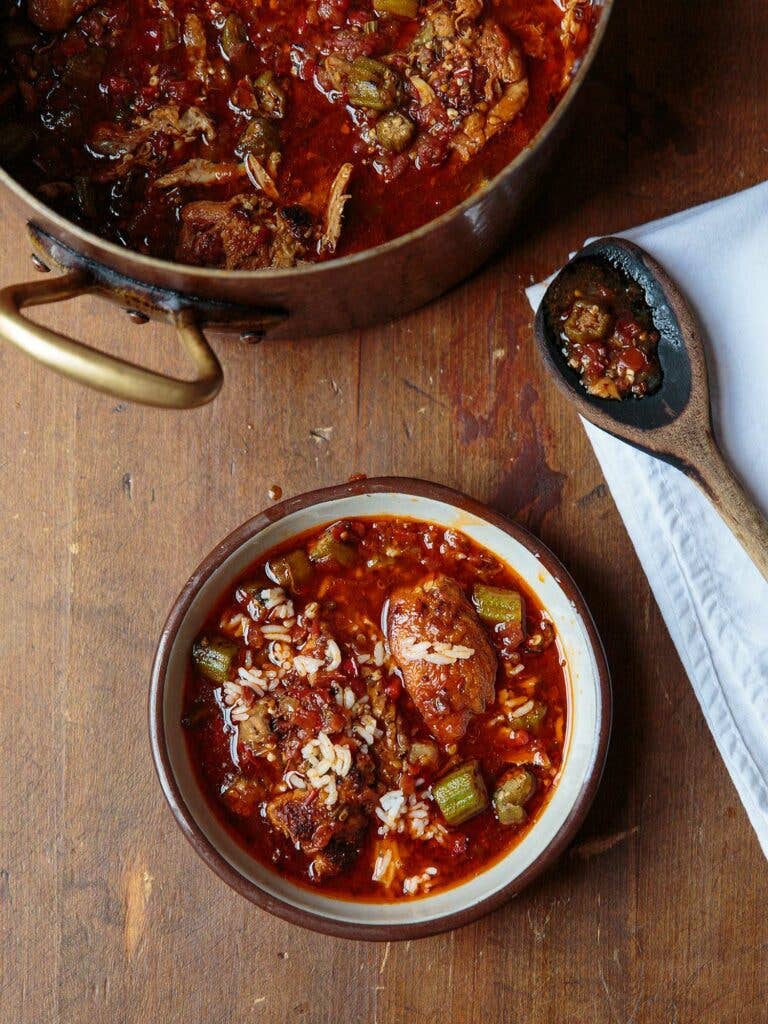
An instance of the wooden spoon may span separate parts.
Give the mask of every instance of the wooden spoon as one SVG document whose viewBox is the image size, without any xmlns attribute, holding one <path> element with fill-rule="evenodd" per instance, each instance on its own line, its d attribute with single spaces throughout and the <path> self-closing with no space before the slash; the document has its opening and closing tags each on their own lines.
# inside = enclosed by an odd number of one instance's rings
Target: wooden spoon
<svg viewBox="0 0 768 1024">
<path fill-rule="evenodd" d="M 565 393 L 585 419 L 626 442 L 669 463 L 682 471 L 703 490 L 763 575 L 768 581 L 768 522 L 745 491 L 722 456 L 713 435 L 706 363 L 696 316 L 664 269 L 642 248 L 621 238 L 605 237 L 585 247 L 570 260 L 549 285 L 536 315 L 535 334 L 541 353 L 559 388 Z M 658 350 L 663 376 L 659 390 L 645 397 L 614 400 L 589 395 L 564 357 L 557 317 L 557 301 L 577 265 L 583 275 L 585 262 L 604 268 L 607 261 L 642 287 L 660 337 Z"/>
</svg>

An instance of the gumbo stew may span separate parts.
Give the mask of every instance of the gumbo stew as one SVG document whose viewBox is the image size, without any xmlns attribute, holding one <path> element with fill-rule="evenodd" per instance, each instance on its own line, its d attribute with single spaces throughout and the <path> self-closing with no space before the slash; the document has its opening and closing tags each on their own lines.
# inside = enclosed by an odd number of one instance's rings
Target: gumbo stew
<svg viewBox="0 0 768 1024">
<path fill-rule="evenodd" d="M 590 259 L 574 263 L 556 300 L 553 312 L 568 365 L 579 374 L 581 383 L 590 395 L 610 399 L 641 398 L 656 391 L 663 379 L 658 353 L 659 333 L 655 327 L 652 313 L 641 286 L 622 271 L 605 260 Z"/>
<path fill-rule="evenodd" d="M 567 721 L 566 667 L 551 618 L 509 567 L 457 531 L 401 518 L 360 519 L 332 524 L 294 539 L 256 562 L 212 613 L 191 651 L 182 722 L 200 783 L 218 819 L 255 858 L 296 882 L 355 900 L 393 900 L 415 897 L 455 884 L 489 867 L 524 837 L 549 797 L 562 764 Z"/>
<path fill-rule="evenodd" d="M 588 43 L 595 19 L 590 0 L 225 0 L 15 0 L 0 23 L 0 161 L 27 188 L 67 217 L 132 250 L 189 264 L 234 269 L 286 267 L 361 250 L 405 233 L 465 199 L 530 143 L 565 91 L 573 65 Z"/>
</svg>

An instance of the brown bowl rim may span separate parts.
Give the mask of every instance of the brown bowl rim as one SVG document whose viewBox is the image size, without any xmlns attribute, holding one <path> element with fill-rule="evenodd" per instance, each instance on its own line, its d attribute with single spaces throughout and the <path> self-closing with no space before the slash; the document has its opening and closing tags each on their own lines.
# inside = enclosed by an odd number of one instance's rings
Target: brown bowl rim
<svg viewBox="0 0 768 1024">
<path fill-rule="evenodd" d="M 155 769 L 166 800 L 180 829 L 204 862 L 235 891 L 268 912 L 291 923 L 332 936 L 368 940 L 404 940 L 431 935 L 466 925 L 506 903 L 558 859 L 578 831 L 596 794 L 602 776 L 611 729 L 612 699 L 610 676 L 604 649 L 588 606 L 572 577 L 553 553 L 528 530 L 485 505 L 452 488 L 415 478 L 391 476 L 357 480 L 300 494 L 269 507 L 241 524 L 216 546 L 197 567 L 172 605 L 160 637 L 152 667 L 148 709 L 150 743 Z M 470 513 L 507 533 L 533 553 L 557 580 L 584 623 L 598 672 L 598 734 L 588 773 L 568 815 L 548 846 L 525 870 L 502 889 L 467 908 L 428 921 L 394 925 L 380 924 L 363 925 L 329 919 L 321 914 L 293 906 L 271 895 L 240 874 L 223 856 L 197 825 L 181 794 L 172 771 L 167 747 L 163 709 L 165 679 L 172 644 L 195 596 L 204 583 L 234 551 L 270 525 L 302 509 L 336 499 L 370 493 L 399 493 L 440 501 Z"/>
</svg>

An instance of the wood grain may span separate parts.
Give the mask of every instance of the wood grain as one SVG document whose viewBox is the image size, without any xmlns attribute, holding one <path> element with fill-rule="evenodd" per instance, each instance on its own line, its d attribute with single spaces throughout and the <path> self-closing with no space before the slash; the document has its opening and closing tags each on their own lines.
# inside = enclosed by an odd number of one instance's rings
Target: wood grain
<svg viewBox="0 0 768 1024">
<path fill-rule="evenodd" d="M 428 309 L 384 328 L 315 342 L 218 345 L 230 383 L 212 406 L 180 415 L 124 406 L 43 373 L 16 352 L 0 349 L 5 395 L 0 423 L 2 648 L 0 899 L 2 1020 L 17 1022 L 188 1020 L 234 1024 L 264 1020 L 319 1024 L 486 1021 L 758 1024 L 766 1018 L 766 864 L 722 764 L 583 434 L 570 408 L 548 383 L 534 353 L 523 286 L 547 273 L 590 234 L 607 233 L 755 183 L 765 175 L 767 21 L 762 0 L 690 4 L 635 0 L 618 5 L 604 51 L 581 97 L 577 126 L 508 251 L 477 278 Z M 239 899 L 205 869 L 176 829 L 154 779 L 146 736 L 147 679 L 155 638 L 177 588 L 216 539 L 268 501 L 268 486 L 278 483 L 287 495 L 361 472 L 418 474 L 465 490 L 529 525 L 564 559 L 593 607 L 613 667 L 616 702 L 614 742 L 598 800 L 572 853 L 508 907 L 457 933 L 390 947 L 323 938 L 272 919 Z M 54 311 L 56 325 L 135 360 L 147 354 L 161 371 L 181 370 L 170 331 L 132 325 L 114 310 L 87 298 Z M 2 282 L 25 278 L 31 269 L 21 225 L 5 217 Z"/>
</svg>

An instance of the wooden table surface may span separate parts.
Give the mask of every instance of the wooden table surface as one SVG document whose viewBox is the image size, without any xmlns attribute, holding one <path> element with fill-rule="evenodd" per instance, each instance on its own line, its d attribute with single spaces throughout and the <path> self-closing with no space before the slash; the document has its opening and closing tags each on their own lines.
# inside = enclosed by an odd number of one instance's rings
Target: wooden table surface
<svg viewBox="0 0 768 1024">
<path fill-rule="evenodd" d="M 6 394 L 0 428 L 0 586 L 2 641 L 0 881 L 2 1022 L 302 1022 L 306 1024 L 514 1021 L 546 1024 L 764 1022 L 768 1014 L 766 864 L 698 707 L 600 472 L 575 416 L 546 380 L 533 352 L 524 286 L 554 268 L 586 235 L 619 229 L 757 183 L 768 169 L 767 23 L 764 0 L 682 3 L 665 0 L 618 0 L 614 23 L 581 101 L 575 129 L 509 249 L 479 276 L 433 306 L 388 326 L 317 341 L 218 344 L 228 379 L 220 399 L 198 411 L 174 414 L 120 404 L 53 377 L 5 346 L 0 351 Z M 179 833 L 156 783 L 147 741 L 146 695 L 153 648 L 168 606 L 198 560 L 229 530 L 269 502 L 268 487 L 278 483 L 286 496 L 358 473 L 421 475 L 461 489 L 525 523 L 561 556 L 590 601 L 612 665 L 616 706 L 613 742 L 601 791 L 576 843 L 556 866 L 504 909 L 451 935 L 386 945 L 325 938 L 273 919 L 236 896 L 205 867 Z M 83 298 L 44 317 L 77 335 L 169 370 L 183 366 L 168 331 L 131 325 L 117 309 Z M 24 230 L 4 205 L 2 283 L 33 277 Z"/>
</svg>

